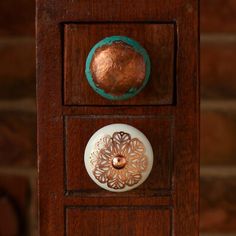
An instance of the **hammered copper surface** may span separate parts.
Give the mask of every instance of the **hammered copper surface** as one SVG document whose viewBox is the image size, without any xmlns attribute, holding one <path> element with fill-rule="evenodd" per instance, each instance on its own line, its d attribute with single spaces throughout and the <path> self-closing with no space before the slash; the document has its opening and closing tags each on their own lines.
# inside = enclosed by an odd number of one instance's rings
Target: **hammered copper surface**
<svg viewBox="0 0 236 236">
<path fill-rule="evenodd" d="M 107 93 L 117 96 L 123 95 L 131 89 L 138 89 L 144 83 L 145 77 L 146 68 L 144 59 L 142 55 L 135 51 L 133 47 L 121 41 L 117 41 L 109 45 L 102 46 L 96 50 L 93 56 L 90 67 L 91 74 L 96 86 L 102 89 Z"/>
<path fill-rule="evenodd" d="M 143 143 L 137 138 L 131 139 L 130 134 L 120 131 L 122 132 L 115 132 L 112 136 L 108 135 L 102 138 L 95 144 L 95 148 L 94 152 L 90 155 L 90 161 L 93 167 L 93 174 L 97 180 L 101 183 L 105 183 L 109 188 L 116 189 L 122 189 L 126 186 L 132 186 L 136 184 L 141 180 L 142 176 L 142 172 L 146 171 L 148 163 L 147 157 L 145 154 L 146 149 Z"/>
</svg>

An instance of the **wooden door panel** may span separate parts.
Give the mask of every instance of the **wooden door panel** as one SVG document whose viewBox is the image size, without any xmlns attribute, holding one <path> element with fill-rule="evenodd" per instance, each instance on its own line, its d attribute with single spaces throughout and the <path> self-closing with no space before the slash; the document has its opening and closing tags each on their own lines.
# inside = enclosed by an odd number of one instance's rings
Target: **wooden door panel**
<svg viewBox="0 0 236 236">
<path fill-rule="evenodd" d="M 173 141 L 172 136 L 174 125 L 173 116 L 161 116 L 155 115 L 147 116 L 105 116 L 99 115 L 97 116 L 69 116 L 65 117 L 64 130 L 65 128 L 65 156 L 66 170 L 65 168 L 66 189 L 69 194 L 75 194 L 99 196 L 103 197 L 108 196 L 119 197 L 120 195 L 115 195 L 102 189 L 91 180 L 86 171 L 84 165 L 84 151 L 88 140 L 98 129 L 103 127 L 103 126 L 115 123 L 123 123 L 131 125 L 137 128 L 145 134 L 149 140 L 152 146 L 154 154 L 154 160 L 153 169 L 148 179 L 138 188 L 132 191 L 126 193 L 122 193 L 122 196 L 138 196 L 143 195 L 147 196 L 163 195 L 170 194 L 172 183 L 171 184 L 172 176 L 173 152 Z"/>
<path fill-rule="evenodd" d="M 158 209 L 146 207 L 129 207 L 119 207 L 99 208 L 93 207 L 74 207 L 66 209 L 66 223 L 67 231 L 66 235 L 70 236 L 81 235 L 92 236 L 97 235 L 118 236 L 125 235 L 134 236 L 155 235 L 166 236 L 170 235 L 171 231 L 171 209 L 166 208 L 162 209 Z M 84 229 L 82 234 L 81 229 Z"/>
<path fill-rule="evenodd" d="M 198 23 L 199 11 L 199 0 L 99 0 L 37 0 L 37 98 L 38 120 L 38 147 L 40 236 L 89 235 L 100 236 L 119 235 L 198 236 L 199 182 L 199 70 L 198 66 L 199 44 L 199 27 Z M 141 130 L 148 138 L 153 146 L 155 159 L 153 169 L 148 179 L 139 188 L 123 193 L 112 193 L 101 189 L 88 178 L 83 161 L 83 154 L 86 143 L 95 131 L 106 125 L 119 122 L 127 123 Z M 147 49 L 152 61 L 151 79 L 145 89 L 135 97 L 126 101 L 109 101 L 94 93 L 86 81 L 84 73 L 85 60 L 91 47 L 100 40 L 110 35 L 124 35 L 138 41 Z"/>
<path fill-rule="evenodd" d="M 174 85 L 175 79 L 174 75 L 175 67 L 175 44 L 176 46 L 175 37 L 175 26 L 174 22 L 168 24 L 166 23 L 148 23 L 118 23 L 74 24 L 64 24 L 64 31 L 64 101 L 65 105 L 120 105 L 124 104 L 135 105 L 151 105 L 170 104 L 174 103 Z M 104 98 L 94 92 L 87 82 L 85 75 L 85 67 L 86 59 L 92 47 L 98 42 L 104 38 L 116 35 L 126 36 L 132 38 L 140 43 L 148 52 L 151 62 L 151 75 L 148 83 L 144 90 L 132 99 L 120 101 L 111 101 Z"/>
</svg>

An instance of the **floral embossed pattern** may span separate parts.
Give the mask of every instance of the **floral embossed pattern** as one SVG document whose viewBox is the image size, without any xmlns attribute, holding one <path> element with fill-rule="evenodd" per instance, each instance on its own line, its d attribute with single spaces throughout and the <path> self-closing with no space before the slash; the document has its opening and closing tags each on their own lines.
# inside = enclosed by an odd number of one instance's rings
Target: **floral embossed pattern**
<svg viewBox="0 0 236 236">
<path fill-rule="evenodd" d="M 107 135 L 102 138 L 95 144 L 95 148 L 93 152 L 90 157 L 90 161 L 93 167 L 93 174 L 100 183 L 107 184 L 108 187 L 114 189 L 122 189 L 126 186 L 132 186 L 138 183 L 142 177 L 142 172 L 145 172 L 147 168 L 147 157 L 145 154 L 146 150 L 144 145 L 139 139 L 135 138 L 131 139 L 130 134 L 120 131 L 122 132 L 116 132 L 111 136 Z"/>
</svg>

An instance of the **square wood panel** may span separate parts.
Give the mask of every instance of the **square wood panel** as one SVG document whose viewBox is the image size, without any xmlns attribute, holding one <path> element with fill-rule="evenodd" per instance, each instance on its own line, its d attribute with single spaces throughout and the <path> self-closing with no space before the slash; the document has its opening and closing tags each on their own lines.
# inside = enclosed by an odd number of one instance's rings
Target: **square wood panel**
<svg viewBox="0 0 236 236">
<path fill-rule="evenodd" d="M 167 208 L 161 209 L 156 208 L 158 207 L 135 207 L 131 208 L 127 207 L 74 207 L 69 208 L 69 206 L 66 210 L 66 235 L 70 236 L 79 235 L 93 236 L 95 235 L 108 236 L 112 235 L 113 236 L 129 235 L 130 236 L 149 236 L 153 235 L 162 236 L 166 236 L 171 235 L 171 210 Z"/>
<path fill-rule="evenodd" d="M 110 23 L 84 24 L 64 24 L 64 104 L 67 105 L 160 105 L 173 104 L 175 101 L 174 93 L 175 81 L 175 57 L 176 53 L 175 40 L 175 25 L 172 23 L 165 24 L 147 23 Z M 95 93 L 86 80 L 85 71 L 85 67 L 86 59 L 92 47 L 102 39 L 114 35 L 118 35 L 130 37 L 139 42 L 147 51 L 150 57 L 151 63 L 151 74 L 149 82 L 143 90 L 137 95 L 129 100 L 121 101 L 114 101 L 108 100 Z"/>
<path fill-rule="evenodd" d="M 154 159 L 153 168 L 147 180 L 138 188 L 129 192 L 121 193 L 124 196 L 140 196 L 169 195 L 171 188 L 171 182 L 173 142 L 172 132 L 173 126 L 173 120 L 171 116 L 117 116 L 113 117 L 105 116 L 67 116 L 64 123 L 65 127 L 65 177 L 66 182 L 65 185 L 67 195 L 73 194 L 89 196 L 90 195 L 112 196 L 117 197 L 117 194 L 104 190 L 98 186 L 91 180 L 86 171 L 84 164 L 84 151 L 87 143 L 90 138 L 97 130 L 106 125 L 114 123 L 123 123 L 131 125 L 135 127 L 145 134 L 149 140 L 152 146 L 154 154 Z"/>
</svg>

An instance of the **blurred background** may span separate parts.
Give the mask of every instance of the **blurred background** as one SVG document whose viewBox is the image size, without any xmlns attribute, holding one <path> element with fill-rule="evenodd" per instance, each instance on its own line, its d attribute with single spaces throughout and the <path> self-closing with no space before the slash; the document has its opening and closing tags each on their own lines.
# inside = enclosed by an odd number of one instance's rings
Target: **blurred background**
<svg viewBox="0 0 236 236">
<path fill-rule="evenodd" d="M 0 236 L 37 235 L 36 186 L 36 117 L 35 94 L 35 48 L 34 25 L 35 5 L 34 0 L 0 0 Z M 200 227 L 202 236 L 236 236 L 236 0 L 201 0 L 201 7 L 201 139 L 201 214 Z"/>
</svg>

